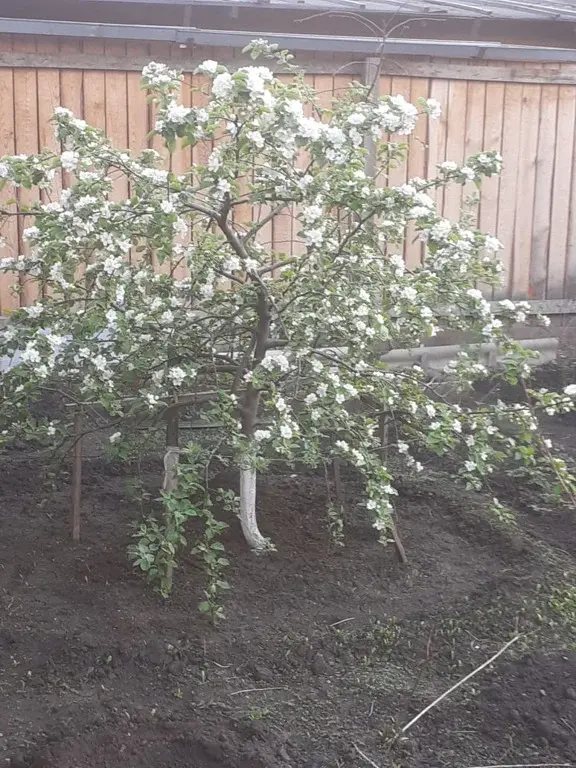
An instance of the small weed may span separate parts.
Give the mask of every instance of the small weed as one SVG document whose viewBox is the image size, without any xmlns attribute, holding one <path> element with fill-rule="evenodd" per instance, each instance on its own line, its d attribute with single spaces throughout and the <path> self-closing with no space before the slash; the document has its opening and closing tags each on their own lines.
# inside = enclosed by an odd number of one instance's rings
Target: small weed
<svg viewBox="0 0 576 768">
<path fill-rule="evenodd" d="M 152 500 L 152 495 L 138 476 L 127 480 L 125 486 L 126 497 L 131 502 L 138 506 L 142 512 L 150 507 Z"/>
<path fill-rule="evenodd" d="M 265 707 L 261 708 L 256 707 L 251 709 L 248 713 L 249 719 L 253 721 L 259 721 L 270 717 L 272 713 L 270 709 Z"/>
<path fill-rule="evenodd" d="M 542 624 L 552 629 L 564 629 L 576 634 L 576 586 L 572 585 L 546 587 L 538 584 L 536 597 L 533 603 L 533 609 L 538 620 Z M 564 573 L 563 577 L 568 578 L 568 574 Z"/>
<path fill-rule="evenodd" d="M 336 627 L 333 631 L 337 647 L 341 649 L 346 648 L 366 663 L 372 660 L 382 660 L 388 658 L 400 640 L 401 628 L 395 617 L 390 617 L 384 620 L 374 620 L 366 627 L 355 630 L 347 630 Z"/>
</svg>

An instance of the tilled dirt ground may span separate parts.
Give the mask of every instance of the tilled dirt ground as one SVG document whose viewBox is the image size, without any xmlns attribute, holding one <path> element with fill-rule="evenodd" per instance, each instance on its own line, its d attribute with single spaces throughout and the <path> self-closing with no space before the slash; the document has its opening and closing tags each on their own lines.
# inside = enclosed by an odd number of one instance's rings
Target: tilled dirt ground
<svg viewBox="0 0 576 768">
<path fill-rule="evenodd" d="M 485 498 L 454 489 L 449 477 L 437 471 L 419 478 L 401 478 L 397 521 L 410 559 L 408 566 L 398 564 L 393 549 L 379 545 L 365 513 L 357 505 L 362 490 L 353 476 L 346 476 L 347 513 L 345 547 L 333 546 L 326 531 L 326 491 L 323 476 L 272 474 L 263 479 L 258 493 L 262 528 L 277 544 L 278 552 L 258 559 L 246 549 L 234 519 L 223 538 L 231 560 L 225 622 L 213 629 L 197 611 L 204 574 L 190 557 L 179 568 L 173 598 L 162 602 L 131 569 L 126 557 L 131 525 L 140 512 L 125 499 L 128 476 L 98 461 L 87 466 L 83 505 L 83 541 L 74 547 L 69 540 L 69 485 L 45 491 L 40 470 L 25 454 L 11 454 L 0 467 L 0 758 L 9 766 L 44 768 L 363 768 L 468 768 L 498 764 L 576 763 L 576 593 L 572 588 L 576 554 L 576 522 L 571 511 L 539 499 L 521 483 L 499 489 L 519 509 L 518 529 L 506 530 L 490 519 Z M 522 637 L 496 663 L 446 699 L 400 738 L 400 728 L 425 706 L 518 634 Z M 576 450 L 576 423 L 568 419 L 550 426 L 567 451 Z M 159 479 L 160 466 L 147 469 L 152 485 Z"/>
</svg>

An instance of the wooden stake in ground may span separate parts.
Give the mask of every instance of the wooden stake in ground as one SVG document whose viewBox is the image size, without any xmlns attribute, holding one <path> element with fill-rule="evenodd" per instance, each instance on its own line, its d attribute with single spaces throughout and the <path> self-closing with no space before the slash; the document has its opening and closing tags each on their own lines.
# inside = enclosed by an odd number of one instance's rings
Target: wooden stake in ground
<svg viewBox="0 0 576 768">
<path fill-rule="evenodd" d="M 175 409 L 170 411 L 167 419 L 166 432 L 166 449 L 164 459 L 164 467 L 163 490 L 167 493 L 171 493 L 176 489 L 178 476 L 177 471 L 180 453 L 179 442 L 179 411 Z M 168 591 L 171 590 L 173 575 L 173 568 L 171 565 L 167 567 L 166 578 L 169 585 Z M 166 534 L 170 534 L 172 527 L 172 520 L 168 512 L 166 512 Z"/>
<path fill-rule="evenodd" d="M 75 411 L 74 424 L 73 465 L 72 468 L 72 537 L 73 541 L 80 541 L 81 509 L 82 474 L 83 440 L 82 436 L 83 426 L 83 415 L 82 410 L 79 406 Z"/>
<path fill-rule="evenodd" d="M 334 458 L 332 463 L 334 487 L 337 504 L 341 515 L 344 511 L 344 497 L 341 476 L 341 466 L 339 458 Z"/>
<path fill-rule="evenodd" d="M 406 565 L 408 562 L 408 560 L 405 549 L 403 545 L 397 530 L 394 520 L 390 517 L 390 530 L 398 558 L 402 564 Z"/>
<path fill-rule="evenodd" d="M 380 452 L 383 461 L 386 461 L 388 454 L 388 423 L 386 414 L 381 414 L 379 418 L 379 430 Z M 407 555 L 394 521 L 392 517 L 390 519 L 390 530 L 393 539 L 396 552 L 399 560 L 402 564 L 406 565 L 408 561 Z"/>
</svg>

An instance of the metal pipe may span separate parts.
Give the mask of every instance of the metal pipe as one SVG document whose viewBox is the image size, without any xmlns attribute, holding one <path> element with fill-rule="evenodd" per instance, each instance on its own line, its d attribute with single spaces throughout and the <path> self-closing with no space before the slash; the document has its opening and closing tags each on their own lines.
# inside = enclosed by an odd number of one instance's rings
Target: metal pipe
<svg viewBox="0 0 576 768">
<path fill-rule="evenodd" d="M 367 56 L 384 55 L 402 55 L 473 59 L 561 62 L 576 62 L 576 49 L 513 45 L 491 42 L 442 41 L 409 39 L 388 39 L 383 41 L 375 37 L 342 36 L 266 33 L 245 31 L 207 30 L 190 27 L 87 23 L 79 22 L 0 18 L 0 33 L 68 37 L 154 41 L 172 42 L 182 45 L 215 46 L 241 48 L 254 39 L 265 36 L 267 40 L 294 51 L 313 51 L 363 54 Z"/>
</svg>

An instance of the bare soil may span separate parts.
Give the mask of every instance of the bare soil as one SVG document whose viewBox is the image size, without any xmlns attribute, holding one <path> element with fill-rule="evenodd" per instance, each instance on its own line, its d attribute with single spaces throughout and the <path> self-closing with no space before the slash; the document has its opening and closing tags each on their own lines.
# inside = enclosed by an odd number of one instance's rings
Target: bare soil
<svg viewBox="0 0 576 768">
<path fill-rule="evenodd" d="M 576 763 L 576 599 L 570 590 L 576 568 L 576 522 L 573 512 L 539 494 L 524 481 L 498 489 L 518 510 L 518 528 L 505 528 L 489 517 L 486 498 L 456 489 L 449 476 L 437 469 L 419 477 L 401 478 L 397 522 L 411 562 L 400 566 L 392 549 L 379 546 L 366 514 L 357 506 L 362 489 L 353 475 L 345 475 L 347 510 L 345 547 L 333 546 L 326 531 L 326 485 L 321 475 L 278 473 L 263 478 L 259 491 L 260 523 L 279 551 L 261 558 L 250 554 L 233 519 L 223 539 L 231 560 L 225 622 L 214 629 L 197 611 L 204 574 L 190 556 L 178 571 L 173 597 L 163 602 L 131 568 L 126 556 L 131 524 L 141 513 L 126 497 L 128 474 L 99 461 L 87 462 L 83 506 L 83 541 L 74 547 L 69 539 L 70 488 L 66 482 L 47 492 L 41 470 L 26 453 L 12 452 L 0 466 L 0 759 L 13 768 L 363 768 L 454 768 L 525 763 Z M 456 691 L 399 739 L 399 729 L 447 688 L 492 655 L 517 632 L 523 637 L 490 668 Z M 576 453 L 576 420 L 566 419 L 548 425 L 567 453 Z M 158 487 L 160 464 L 147 466 L 147 480 Z"/>
</svg>

